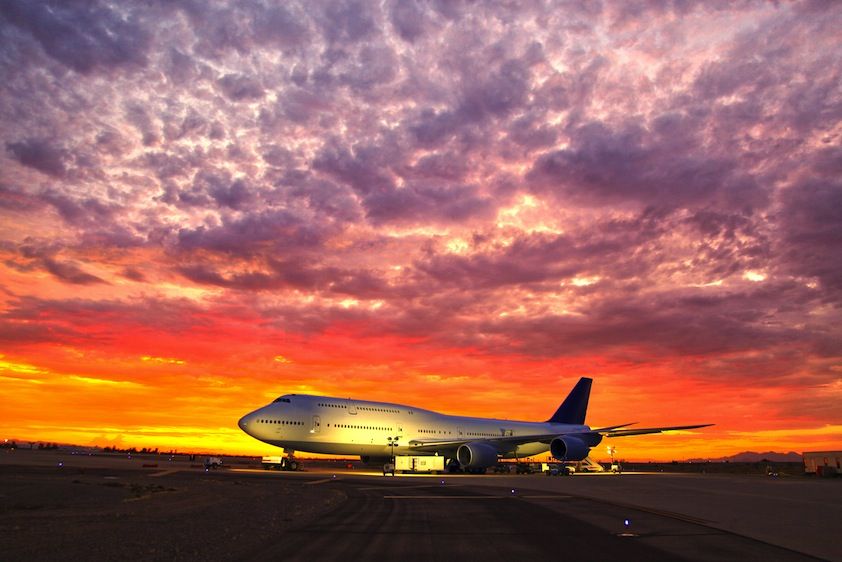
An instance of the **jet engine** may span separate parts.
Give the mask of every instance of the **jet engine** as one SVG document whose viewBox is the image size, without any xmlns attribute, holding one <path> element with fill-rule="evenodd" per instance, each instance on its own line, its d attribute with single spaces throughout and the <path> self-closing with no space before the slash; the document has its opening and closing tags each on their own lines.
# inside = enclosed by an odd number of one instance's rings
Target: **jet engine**
<svg viewBox="0 0 842 562">
<path fill-rule="evenodd" d="M 496 464 L 498 459 L 498 453 L 496 448 L 489 444 L 472 442 L 461 445 L 458 449 L 456 456 L 459 463 L 463 468 L 482 469 L 490 467 Z"/>
<path fill-rule="evenodd" d="M 580 461 L 586 458 L 590 450 L 587 444 L 581 439 L 575 436 L 565 435 L 553 439 L 550 444 L 550 451 L 552 456 L 559 461 Z"/>
</svg>

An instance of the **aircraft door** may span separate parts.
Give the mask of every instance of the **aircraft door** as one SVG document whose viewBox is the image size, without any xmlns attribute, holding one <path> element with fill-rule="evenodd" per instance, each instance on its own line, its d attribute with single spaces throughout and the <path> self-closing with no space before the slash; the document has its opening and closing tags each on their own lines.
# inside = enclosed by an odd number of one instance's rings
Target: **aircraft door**
<svg viewBox="0 0 842 562">
<path fill-rule="evenodd" d="M 348 410 L 349 414 L 354 415 L 358 414 L 357 413 L 356 407 L 354 403 L 353 402 L 349 400 L 348 406 Z"/>
<path fill-rule="evenodd" d="M 319 433 L 320 431 L 320 416 L 315 415 L 313 416 L 311 433 Z"/>
</svg>

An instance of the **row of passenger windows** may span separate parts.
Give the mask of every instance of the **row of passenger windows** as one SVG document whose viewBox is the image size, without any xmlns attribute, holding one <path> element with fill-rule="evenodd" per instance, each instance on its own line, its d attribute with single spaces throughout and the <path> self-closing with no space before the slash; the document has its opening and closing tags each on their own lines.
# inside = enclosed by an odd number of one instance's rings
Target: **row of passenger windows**
<svg viewBox="0 0 842 562">
<path fill-rule="evenodd" d="M 335 424 L 335 427 L 343 428 L 360 429 L 376 430 L 387 431 L 392 431 L 391 429 L 386 427 L 372 426 L 368 426 L 348 424 Z"/>
<path fill-rule="evenodd" d="M 347 408 L 347 405 L 337 404 L 324 403 L 320 403 L 317 405 L 321 407 L 342 408 Z"/>
<path fill-rule="evenodd" d="M 451 434 L 451 432 L 450 431 L 446 431 L 430 429 L 420 429 L 417 431 L 421 433 L 432 434 Z"/>
<path fill-rule="evenodd" d="M 382 412 L 391 413 L 395 413 L 397 414 L 401 412 L 398 410 L 386 408 L 366 407 L 358 407 L 359 410 L 368 411 Z"/>
<path fill-rule="evenodd" d="M 496 433 L 480 432 L 466 432 L 467 437 L 468 436 L 482 436 L 495 437 L 499 437 L 500 435 Z"/>
<path fill-rule="evenodd" d="M 258 423 L 270 424 L 291 425 L 304 425 L 304 422 L 292 420 L 267 419 L 258 419 Z"/>
</svg>

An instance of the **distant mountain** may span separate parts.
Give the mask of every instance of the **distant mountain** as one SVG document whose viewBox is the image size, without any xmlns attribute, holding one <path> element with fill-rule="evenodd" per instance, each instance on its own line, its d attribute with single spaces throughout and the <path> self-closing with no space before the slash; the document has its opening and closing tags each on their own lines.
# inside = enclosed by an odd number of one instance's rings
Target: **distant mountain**
<svg viewBox="0 0 842 562">
<path fill-rule="evenodd" d="M 791 451 L 787 453 L 773 452 L 761 452 L 746 451 L 730 456 L 717 458 L 699 459 L 690 459 L 689 462 L 703 462 L 707 461 L 716 462 L 760 462 L 764 461 L 777 462 L 802 462 L 802 458 L 801 454 Z"/>
</svg>

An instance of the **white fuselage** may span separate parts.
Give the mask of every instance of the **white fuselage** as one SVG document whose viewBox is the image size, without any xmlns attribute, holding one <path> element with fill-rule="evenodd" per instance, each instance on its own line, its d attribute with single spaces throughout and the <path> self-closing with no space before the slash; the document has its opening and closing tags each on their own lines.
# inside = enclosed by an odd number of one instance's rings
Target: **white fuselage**
<svg viewBox="0 0 842 562">
<path fill-rule="evenodd" d="M 447 415 L 406 405 L 316 396 L 290 394 L 244 416 L 239 422 L 240 429 L 253 437 L 269 444 L 290 450 L 324 454 L 386 457 L 395 454 L 439 454 L 451 456 L 459 445 L 443 445 L 438 449 L 421 452 L 409 446 L 409 442 L 440 441 L 475 441 L 512 436 L 543 435 L 590 429 L 583 425 L 516 421 L 497 419 Z M 549 450 L 549 442 L 526 442 L 499 452 L 502 456 L 511 458 L 535 455 Z M 397 438 L 397 446 L 389 444 Z"/>
</svg>

